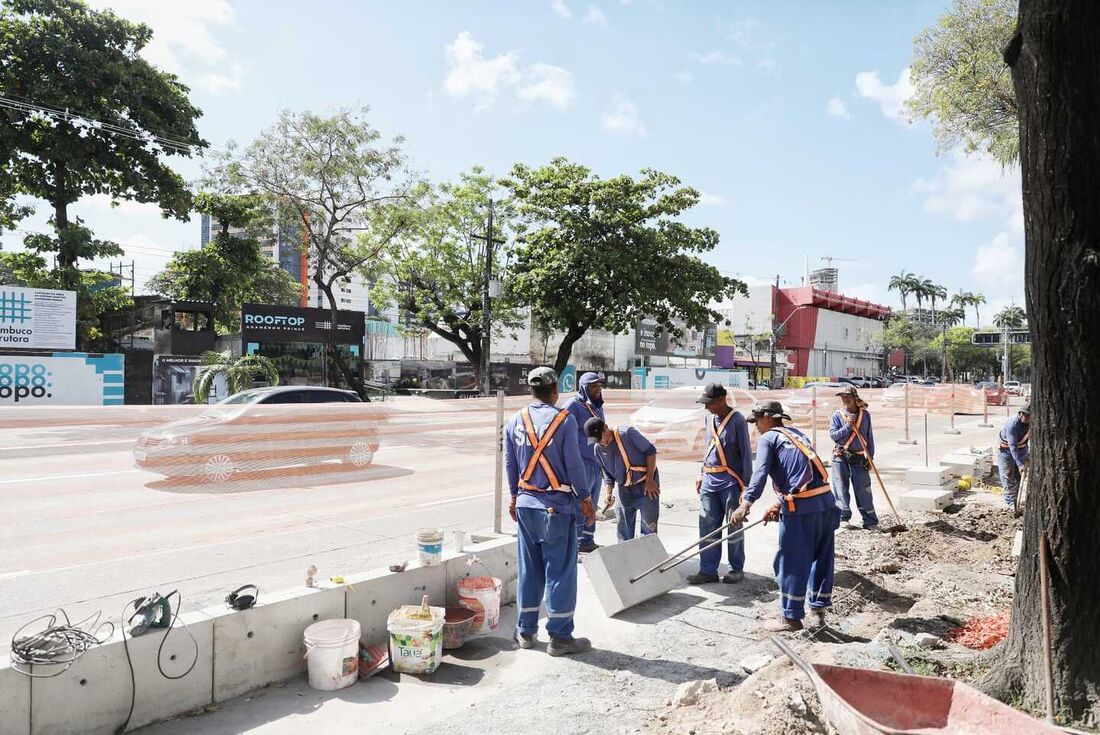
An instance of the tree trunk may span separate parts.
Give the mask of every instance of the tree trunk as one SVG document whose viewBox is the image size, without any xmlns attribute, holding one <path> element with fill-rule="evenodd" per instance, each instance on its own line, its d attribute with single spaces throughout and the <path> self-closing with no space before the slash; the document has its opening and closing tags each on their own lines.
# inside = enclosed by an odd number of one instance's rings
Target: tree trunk
<svg viewBox="0 0 1100 735">
<path fill-rule="evenodd" d="M 329 363 L 339 371 L 348 386 L 365 401 L 370 401 L 361 377 L 351 370 L 340 351 L 337 340 L 338 332 L 338 308 L 330 285 L 320 278 L 314 278 L 315 283 L 324 294 L 329 304 L 330 316 L 330 326 L 328 343 L 326 347 L 326 355 Z"/>
<path fill-rule="evenodd" d="M 1045 532 L 1050 546 L 1051 643 L 1056 711 L 1094 726 L 1100 719 L 1100 660 L 1097 627 L 1097 591 L 1100 587 L 1100 505 L 1095 488 L 1100 469 L 1100 395 L 1092 386 L 1100 365 L 1095 336 L 1100 328 L 1100 212 L 1095 203 L 1100 186 L 1100 50 L 1095 31 L 1100 27 L 1100 4 L 1092 0 L 1021 0 L 1018 31 L 1005 51 L 1019 101 L 1021 157 L 1026 246 L 1026 297 L 1032 341 L 1034 396 L 1032 403 L 1033 431 L 1028 500 L 1024 523 L 1024 543 L 1017 575 L 1010 630 L 1000 662 L 987 684 L 1001 698 L 1019 698 L 1033 706 L 1043 701 L 1045 692 L 1038 561 L 1039 535 Z"/>
<path fill-rule="evenodd" d="M 559 375 L 564 371 L 568 364 L 574 344 L 584 335 L 586 328 L 576 325 L 571 325 L 558 348 L 553 368 Z"/>
</svg>

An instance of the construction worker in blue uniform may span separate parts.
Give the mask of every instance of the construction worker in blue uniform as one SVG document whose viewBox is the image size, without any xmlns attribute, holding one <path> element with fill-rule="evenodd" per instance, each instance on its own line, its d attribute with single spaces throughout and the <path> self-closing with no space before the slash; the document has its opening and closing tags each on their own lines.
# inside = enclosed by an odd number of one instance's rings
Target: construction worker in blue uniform
<svg viewBox="0 0 1100 735">
<path fill-rule="evenodd" d="M 618 485 L 618 502 L 615 506 L 617 518 L 617 537 L 620 542 L 635 538 L 637 515 L 641 515 L 640 530 L 642 536 L 656 533 L 659 517 L 659 476 L 656 464 L 657 451 L 654 445 L 632 426 L 609 428 L 603 419 L 592 417 L 584 424 L 584 431 L 602 472 L 604 483 L 605 507 L 611 507 L 614 501 L 611 497 L 614 487 Z"/>
<path fill-rule="evenodd" d="M 1027 466 L 1029 455 L 1030 423 L 1030 405 L 1022 406 L 1017 414 L 1007 420 L 999 434 L 999 448 L 997 460 L 1004 500 L 1009 507 L 1015 506 L 1023 474 Z"/>
<path fill-rule="evenodd" d="M 736 507 L 752 469 L 752 460 L 747 423 L 743 415 L 729 407 L 726 390 L 721 384 L 713 383 L 706 386 L 697 403 L 705 405 L 708 414 L 705 418 L 705 450 L 700 474 L 694 485 L 700 500 L 699 527 L 700 536 L 705 537 L 725 525 L 729 510 Z M 700 554 L 700 570 L 687 578 L 688 583 L 695 585 L 717 583 L 723 547 L 719 545 Z M 726 583 L 742 582 L 745 557 L 743 537 L 739 534 L 727 543 L 727 562 L 730 570 L 721 580 Z M 701 548 L 713 542 L 716 537 L 699 542 Z"/>
<path fill-rule="evenodd" d="M 576 428 L 571 413 L 556 406 L 559 395 L 557 374 L 549 367 L 537 367 L 526 377 L 533 397 L 532 403 L 517 413 L 507 424 L 503 444 L 505 472 L 511 493 L 509 513 L 518 526 L 518 618 L 516 640 L 521 648 L 529 649 L 535 646 L 541 605 L 545 604 L 550 641 L 547 651 L 552 656 L 586 652 L 592 647 L 587 639 L 574 637 L 574 615 L 577 593 L 577 548 L 576 517 L 595 518 L 595 508 L 586 488 L 572 485 L 573 478 L 586 478 L 586 473 L 575 438 Z"/>
<path fill-rule="evenodd" d="M 741 503 L 730 515 L 731 522 L 742 523 L 748 518 L 752 505 L 761 497 L 769 476 L 780 501 L 765 511 L 765 521 L 779 521 L 779 547 L 773 565 L 780 592 L 781 618 L 766 628 L 774 632 L 802 630 L 807 598 L 820 626 L 825 624 L 825 609 L 831 605 L 834 569 L 834 534 L 839 525 L 840 512 L 829 484 L 828 473 L 809 440 L 802 432 L 784 425 L 790 418 L 777 400 L 756 404 L 748 421 L 755 424 L 759 435 L 755 470 L 743 495 Z"/>
<path fill-rule="evenodd" d="M 583 430 L 585 422 L 591 418 L 605 419 L 602 394 L 603 384 L 600 374 L 593 372 L 585 372 L 578 380 L 578 394 L 565 403 L 565 407 L 574 419 L 576 428 L 576 440 L 585 467 L 586 475 L 575 480 L 577 486 L 586 489 L 595 503 L 599 500 L 602 472 L 588 444 L 588 439 Z M 585 554 L 598 548 L 594 538 L 596 527 L 594 518 L 590 523 L 582 517 L 578 517 L 578 550 Z"/>
<path fill-rule="evenodd" d="M 855 386 L 848 386 L 836 394 L 843 401 L 843 406 L 832 415 L 829 434 L 834 443 L 832 487 L 841 514 L 840 520 L 851 528 L 859 528 L 849 522 L 852 517 L 850 492 L 854 492 L 856 504 L 862 518 L 862 529 L 875 530 L 879 522 L 874 507 L 871 488 L 870 465 L 875 453 L 875 445 L 870 412 L 866 410 L 868 404 L 861 399 Z"/>
</svg>

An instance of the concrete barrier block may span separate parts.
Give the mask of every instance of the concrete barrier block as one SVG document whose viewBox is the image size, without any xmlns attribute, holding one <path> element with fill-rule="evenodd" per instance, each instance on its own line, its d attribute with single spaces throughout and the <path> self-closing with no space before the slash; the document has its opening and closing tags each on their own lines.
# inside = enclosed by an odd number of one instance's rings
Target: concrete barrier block
<svg viewBox="0 0 1100 735">
<path fill-rule="evenodd" d="M 457 555 L 445 554 L 443 563 L 427 567 L 411 567 L 403 572 L 392 572 L 381 570 L 345 578 L 346 617 L 360 622 L 362 640 L 370 642 L 381 642 L 387 640 L 387 617 L 394 610 L 402 605 L 420 603 L 424 595 L 428 595 L 432 604 L 441 606 L 446 604 L 447 566 Z"/>
<path fill-rule="evenodd" d="M 65 735 L 78 731 L 88 735 L 111 735 L 125 722 L 133 690 L 135 705 L 128 729 L 132 730 L 147 724 L 206 706 L 212 702 L 213 626 L 210 618 L 200 613 L 182 614 L 166 640 L 163 631 L 153 630 L 136 638 L 128 638 L 125 647 L 118 633 L 107 643 L 90 649 L 63 674 L 50 678 L 34 678 L 31 684 L 31 717 L 33 735 Z M 183 676 L 175 681 L 163 676 L 158 667 L 158 648 L 163 640 L 164 646 L 160 653 L 160 665 L 168 676 Z M 132 662 L 136 689 L 132 689 L 126 646 Z M 35 674 L 50 673 L 50 667 L 35 667 Z M 183 675 L 194 659 L 195 664 L 189 673 Z"/>
<path fill-rule="evenodd" d="M 906 483 L 911 486 L 926 485 L 942 485 L 948 478 L 947 471 L 941 467 L 921 467 L 912 467 L 906 471 Z"/>
<path fill-rule="evenodd" d="M 927 489 L 911 490 L 899 496 L 898 501 L 898 508 L 904 510 L 931 511 L 941 510 L 951 504 L 953 493 L 949 491 L 934 487 Z"/>
<path fill-rule="evenodd" d="M 290 678 L 305 670 L 303 635 L 305 628 L 319 620 L 345 618 L 345 589 L 341 586 L 325 589 L 299 588 L 260 596 L 260 602 L 253 608 L 243 611 L 232 611 L 221 605 L 203 611 L 213 619 L 214 651 L 213 674 L 213 701 L 221 702 L 278 681 Z"/>
<path fill-rule="evenodd" d="M 664 546 L 655 533 L 612 545 L 602 547 L 586 555 L 583 566 L 606 614 L 611 616 L 640 603 L 670 591 L 679 585 L 681 580 L 676 569 L 665 572 L 656 571 L 632 583 L 631 579 L 668 556 Z"/>
<path fill-rule="evenodd" d="M 447 561 L 447 605 L 458 605 L 457 582 L 467 576 L 481 576 L 488 575 L 500 579 L 502 583 L 501 604 L 506 605 L 515 602 L 518 582 L 517 543 L 515 538 L 505 537 L 489 541 L 467 548 L 462 556 Z M 475 556 L 480 560 L 480 564 L 469 565 L 468 560 Z"/>
<path fill-rule="evenodd" d="M 31 679 L 11 668 L 5 661 L 0 664 L 0 728 L 5 734 L 18 735 L 29 735 L 30 731 L 31 711 Z"/>
</svg>

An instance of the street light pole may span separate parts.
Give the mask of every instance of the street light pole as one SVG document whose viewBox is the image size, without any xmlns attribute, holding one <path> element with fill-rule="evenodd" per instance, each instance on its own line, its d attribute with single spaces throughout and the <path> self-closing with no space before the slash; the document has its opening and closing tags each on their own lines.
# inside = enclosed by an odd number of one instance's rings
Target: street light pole
<svg viewBox="0 0 1100 735">
<path fill-rule="evenodd" d="M 483 396 L 489 396 L 491 388 L 490 367 L 491 333 L 491 299 L 490 288 L 492 276 L 493 254 L 493 246 L 497 244 L 502 245 L 506 241 L 494 238 L 494 202 L 490 197 L 486 234 L 470 236 L 485 242 L 485 251 L 482 294 L 481 357 L 479 369 L 480 376 L 480 391 Z"/>
</svg>

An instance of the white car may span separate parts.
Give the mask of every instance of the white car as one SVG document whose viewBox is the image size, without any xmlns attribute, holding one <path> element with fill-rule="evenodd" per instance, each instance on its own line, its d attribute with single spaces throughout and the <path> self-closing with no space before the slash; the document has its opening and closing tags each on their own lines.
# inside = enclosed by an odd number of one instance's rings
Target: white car
<svg viewBox="0 0 1100 735">
<path fill-rule="evenodd" d="M 1020 381 L 1012 380 L 1003 382 L 1004 387 L 1010 395 L 1017 396 L 1021 396 L 1024 392 L 1023 387 Z"/>
<path fill-rule="evenodd" d="M 684 386 L 669 390 L 632 414 L 630 423 L 655 445 L 660 452 L 671 454 L 695 454 L 702 451 L 707 441 L 704 419 L 707 414 L 705 407 L 696 402 L 703 390 L 703 386 Z M 756 403 L 756 398 L 746 391 L 735 388 L 728 388 L 727 401 L 732 408 L 743 410 Z"/>
</svg>

